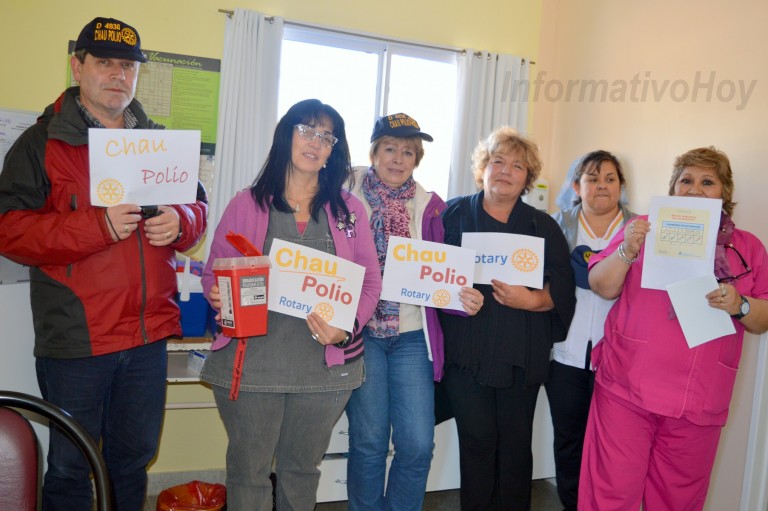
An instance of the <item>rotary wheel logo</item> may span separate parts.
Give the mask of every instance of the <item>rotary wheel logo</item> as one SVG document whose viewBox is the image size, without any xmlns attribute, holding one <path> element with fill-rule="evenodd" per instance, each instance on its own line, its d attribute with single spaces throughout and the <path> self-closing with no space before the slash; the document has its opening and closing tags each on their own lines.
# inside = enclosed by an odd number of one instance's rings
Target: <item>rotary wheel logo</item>
<svg viewBox="0 0 768 511">
<path fill-rule="evenodd" d="M 511 262 L 514 268 L 519 271 L 527 273 L 535 270 L 539 264 L 539 259 L 535 252 L 529 249 L 522 248 L 514 251 L 511 256 Z"/>
<path fill-rule="evenodd" d="M 98 183 L 96 191 L 99 199 L 105 204 L 109 206 L 119 204 L 125 196 L 125 189 L 123 184 L 118 180 L 111 178 L 107 178 Z"/>
<path fill-rule="evenodd" d="M 451 300 L 451 296 L 449 292 L 443 288 L 439 290 L 435 291 L 433 295 L 432 300 L 435 306 L 440 307 L 444 307 L 448 305 Z"/>
<path fill-rule="evenodd" d="M 324 321 L 328 322 L 334 317 L 335 313 L 333 307 L 329 303 L 325 302 L 320 302 L 315 305 L 312 312 L 318 314 Z"/>
<path fill-rule="evenodd" d="M 121 33 L 121 35 L 123 42 L 134 47 L 137 43 L 137 37 L 134 31 L 129 28 L 124 28 Z"/>
</svg>

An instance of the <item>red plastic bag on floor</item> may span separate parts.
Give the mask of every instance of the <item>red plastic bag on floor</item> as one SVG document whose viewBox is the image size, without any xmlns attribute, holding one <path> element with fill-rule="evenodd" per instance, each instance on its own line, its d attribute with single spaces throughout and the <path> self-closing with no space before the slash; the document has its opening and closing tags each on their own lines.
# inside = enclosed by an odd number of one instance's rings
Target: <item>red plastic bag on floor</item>
<svg viewBox="0 0 768 511">
<path fill-rule="evenodd" d="M 222 509 L 226 503 L 226 490 L 225 486 L 221 484 L 209 483 L 198 481 L 191 481 L 191 482 L 165 489 L 159 494 L 157 502 L 156 511 L 218 511 Z"/>
</svg>

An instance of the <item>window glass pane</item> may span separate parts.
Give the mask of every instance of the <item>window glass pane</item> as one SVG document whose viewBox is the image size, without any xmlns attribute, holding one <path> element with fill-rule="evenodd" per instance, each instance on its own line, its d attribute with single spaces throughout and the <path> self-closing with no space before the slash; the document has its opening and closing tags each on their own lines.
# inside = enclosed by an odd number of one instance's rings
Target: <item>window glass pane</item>
<svg viewBox="0 0 768 511">
<path fill-rule="evenodd" d="M 416 119 L 423 131 L 433 136 L 434 142 L 424 142 L 425 156 L 414 174 L 414 178 L 428 191 L 436 191 L 445 201 L 447 192 L 449 168 L 454 129 L 454 114 L 456 98 L 457 69 L 455 62 L 442 62 L 394 54 L 391 59 L 391 66 L 387 114 L 404 112 Z"/>
<path fill-rule="evenodd" d="M 282 49 L 278 114 L 278 119 L 295 103 L 304 99 L 315 98 L 331 106 L 340 113 L 345 122 L 347 137 L 350 147 L 353 165 L 369 165 L 369 139 L 376 112 L 377 78 L 379 55 L 371 53 L 296 41 L 284 40 Z"/>
</svg>

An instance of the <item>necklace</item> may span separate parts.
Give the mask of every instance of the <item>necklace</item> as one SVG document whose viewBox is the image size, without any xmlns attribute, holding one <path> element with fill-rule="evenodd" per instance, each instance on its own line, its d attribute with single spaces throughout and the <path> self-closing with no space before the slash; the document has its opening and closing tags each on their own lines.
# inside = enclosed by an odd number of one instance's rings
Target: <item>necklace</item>
<svg viewBox="0 0 768 511">
<path fill-rule="evenodd" d="M 301 210 L 299 201 L 296 201 L 295 206 L 291 206 L 291 202 L 293 202 L 293 201 L 289 199 L 287 195 L 284 195 L 284 199 L 294 213 L 298 214 Z"/>
</svg>

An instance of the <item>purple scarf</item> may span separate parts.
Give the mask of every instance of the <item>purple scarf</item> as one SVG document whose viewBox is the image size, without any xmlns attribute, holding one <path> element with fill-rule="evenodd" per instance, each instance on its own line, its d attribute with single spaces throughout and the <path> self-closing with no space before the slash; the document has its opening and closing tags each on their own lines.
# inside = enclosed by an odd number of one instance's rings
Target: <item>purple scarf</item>
<svg viewBox="0 0 768 511">
<path fill-rule="evenodd" d="M 376 176 L 374 168 L 370 166 L 362 184 L 362 193 L 372 209 L 370 223 L 377 252 L 380 270 L 383 275 L 389 239 L 390 235 L 410 238 L 409 224 L 410 219 L 406 205 L 407 201 L 415 196 L 416 185 L 411 175 L 403 185 L 396 189 L 389 187 Z M 395 302 L 380 300 L 372 317 L 368 324 L 372 337 L 389 337 L 399 335 L 399 303 Z"/>
<path fill-rule="evenodd" d="M 731 275 L 728 261 L 726 255 L 726 245 L 730 245 L 735 226 L 730 216 L 724 212 L 721 212 L 720 226 L 718 231 L 715 254 L 714 268 L 715 276 L 719 279 Z"/>
</svg>

